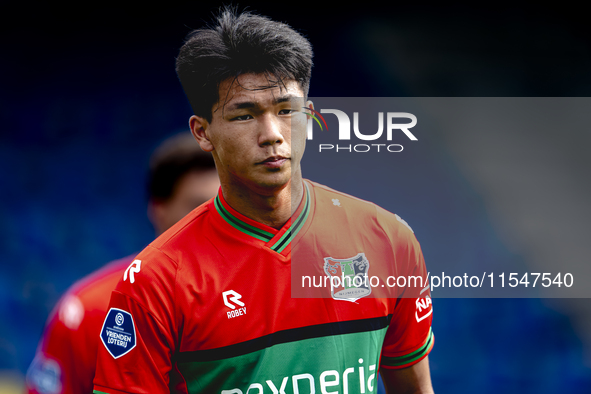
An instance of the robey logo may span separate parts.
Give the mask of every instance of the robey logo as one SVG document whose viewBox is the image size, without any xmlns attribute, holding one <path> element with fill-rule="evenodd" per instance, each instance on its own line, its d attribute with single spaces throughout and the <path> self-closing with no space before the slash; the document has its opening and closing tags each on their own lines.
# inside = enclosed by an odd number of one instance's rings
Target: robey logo
<svg viewBox="0 0 591 394">
<path fill-rule="evenodd" d="M 131 284 L 135 282 L 135 278 L 134 273 L 139 273 L 141 269 L 141 260 L 135 260 L 128 266 L 129 267 L 125 270 L 123 279 L 125 282 L 128 278 L 128 273 Z"/>
<path fill-rule="evenodd" d="M 223 301 L 226 306 L 232 310 L 226 312 L 229 319 L 246 314 L 246 308 L 244 302 L 240 301 L 243 296 L 233 290 L 229 290 L 222 293 Z M 240 308 L 236 309 L 237 304 Z"/>
<path fill-rule="evenodd" d="M 353 112 L 353 127 L 351 127 L 351 121 L 348 115 L 343 111 L 336 109 L 321 109 L 317 111 L 310 108 L 303 108 L 310 116 L 307 125 L 307 140 L 313 140 L 314 130 L 314 123 L 318 124 L 323 131 L 322 123 L 328 129 L 326 121 L 322 114 L 332 114 L 336 116 L 338 123 L 338 141 L 351 141 L 352 137 L 351 128 L 356 139 L 363 141 L 375 141 L 381 138 L 385 131 L 387 141 L 392 141 L 395 132 L 402 132 L 410 141 L 418 141 L 418 139 L 409 129 L 413 128 L 417 123 L 417 119 L 415 115 L 405 112 L 378 112 L 378 127 L 376 132 L 370 133 L 362 133 L 359 126 L 359 112 Z M 333 151 L 338 152 L 360 152 L 360 153 L 372 151 L 383 152 L 402 152 L 403 146 L 399 144 L 371 143 L 353 144 L 331 144 L 321 143 L 319 146 L 319 152 Z M 403 119 L 410 120 L 410 122 L 404 123 Z"/>
</svg>

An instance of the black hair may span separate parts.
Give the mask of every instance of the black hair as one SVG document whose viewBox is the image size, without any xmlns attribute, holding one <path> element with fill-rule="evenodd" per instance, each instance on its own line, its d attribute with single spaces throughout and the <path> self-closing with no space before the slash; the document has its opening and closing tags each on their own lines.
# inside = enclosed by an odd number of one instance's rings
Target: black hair
<svg viewBox="0 0 591 394">
<path fill-rule="evenodd" d="M 202 171 L 215 170 L 215 164 L 211 154 L 202 150 L 199 145 L 189 131 L 188 131 L 169 138 L 159 145 L 151 156 L 148 179 L 148 197 L 153 200 L 160 201 L 165 201 L 172 197 L 176 185 L 183 176 L 192 171 Z"/>
<path fill-rule="evenodd" d="M 189 34 L 176 59 L 176 72 L 195 114 L 211 121 L 214 104 L 219 101 L 219 85 L 230 77 L 235 79 L 242 74 L 250 73 L 266 75 L 272 86 L 285 85 L 285 81 L 293 80 L 299 83 L 306 97 L 308 93 L 312 64 L 312 48 L 307 39 L 286 24 L 274 21 L 266 17 L 246 12 L 237 14 L 235 9 L 224 7 L 213 24 L 205 28 L 194 30 Z"/>
</svg>

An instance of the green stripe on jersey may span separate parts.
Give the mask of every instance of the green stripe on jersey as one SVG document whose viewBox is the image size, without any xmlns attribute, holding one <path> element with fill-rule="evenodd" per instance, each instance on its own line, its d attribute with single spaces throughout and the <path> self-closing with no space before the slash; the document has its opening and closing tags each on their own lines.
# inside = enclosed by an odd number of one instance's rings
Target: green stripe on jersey
<svg viewBox="0 0 591 394">
<path fill-rule="evenodd" d="M 303 226 L 307 219 L 310 209 L 309 207 L 310 203 L 310 196 L 308 187 L 304 182 L 306 194 L 306 201 L 304 207 L 296 219 L 292 221 L 291 228 L 285 232 L 285 234 L 270 248 L 279 253 L 281 253 Z"/>
<path fill-rule="evenodd" d="M 235 357 L 212 361 L 178 363 L 177 366 L 187 384 L 189 394 L 200 393 L 254 393 L 261 394 L 283 392 L 287 394 L 302 394 L 328 392 L 347 392 L 351 394 L 377 392 L 376 372 L 383 342 L 387 328 L 372 331 L 336 335 L 278 344 L 264 349 Z"/>
<path fill-rule="evenodd" d="M 403 356 L 397 357 L 392 357 L 382 356 L 381 361 L 382 365 L 395 367 L 405 365 L 414 362 L 422 357 L 428 352 L 431 347 L 433 340 L 433 335 L 431 329 L 430 330 L 426 342 L 420 348 L 413 352 L 409 354 Z"/>
<path fill-rule="evenodd" d="M 224 207 L 219 198 L 219 196 L 216 196 L 215 201 L 214 200 L 216 209 L 221 216 L 231 225 L 235 228 L 245 233 L 265 242 L 269 242 L 273 238 L 274 234 L 258 228 L 247 223 L 242 221 L 234 216 Z"/>
<path fill-rule="evenodd" d="M 218 194 L 215 199 L 214 202 L 216 209 L 222 218 L 233 227 L 242 232 L 264 242 L 269 242 L 275 235 L 269 232 L 256 227 L 245 222 L 236 217 L 224 207 Z M 271 249 L 279 253 L 283 251 L 303 226 L 307 219 L 310 211 L 310 195 L 308 187 L 304 182 L 306 194 L 306 199 L 304 207 L 296 219 L 292 221 L 291 227 L 271 246 Z"/>
</svg>

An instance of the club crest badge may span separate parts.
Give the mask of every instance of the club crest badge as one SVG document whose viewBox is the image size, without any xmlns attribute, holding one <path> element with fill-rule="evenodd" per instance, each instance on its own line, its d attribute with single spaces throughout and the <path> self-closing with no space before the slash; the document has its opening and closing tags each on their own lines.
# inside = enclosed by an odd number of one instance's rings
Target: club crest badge
<svg viewBox="0 0 591 394">
<path fill-rule="evenodd" d="M 355 256 L 350 258 L 340 259 L 336 259 L 332 257 L 324 257 L 324 270 L 330 280 L 332 298 L 337 299 L 351 301 L 355 301 L 371 294 L 371 287 L 369 283 L 368 273 L 370 264 L 364 253 L 359 253 Z"/>
</svg>

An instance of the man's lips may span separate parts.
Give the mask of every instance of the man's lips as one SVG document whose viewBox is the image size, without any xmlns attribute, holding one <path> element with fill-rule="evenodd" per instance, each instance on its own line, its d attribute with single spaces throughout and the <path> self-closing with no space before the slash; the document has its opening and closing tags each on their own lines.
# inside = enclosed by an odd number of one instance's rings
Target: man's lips
<svg viewBox="0 0 591 394">
<path fill-rule="evenodd" d="M 274 156 L 276 157 L 271 157 L 264 160 L 256 164 L 259 164 L 268 167 L 280 167 L 284 162 L 288 160 L 288 158 L 281 156 Z"/>
</svg>

